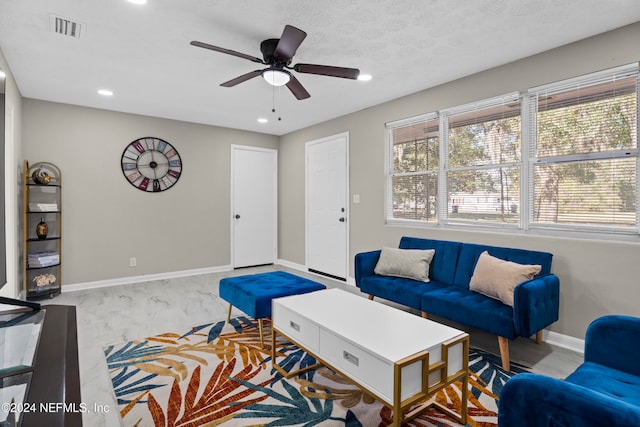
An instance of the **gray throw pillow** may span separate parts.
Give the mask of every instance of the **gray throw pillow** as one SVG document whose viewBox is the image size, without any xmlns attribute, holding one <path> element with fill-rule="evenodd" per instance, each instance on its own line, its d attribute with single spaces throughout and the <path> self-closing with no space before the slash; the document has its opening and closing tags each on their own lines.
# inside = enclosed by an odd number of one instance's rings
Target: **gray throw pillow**
<svg viewBox="0 0 640 427">
<path fill-rule="evenodd" d="M 393 276 L 407 278 L 425 282 L 429 282 L 429 269 L 430 263 L 435 253 L 434 249 L 425 250 L 403 249 L 384 247 L 381 251 L 380 257 L 374 270 L 377 275 Z"/>
</svg>

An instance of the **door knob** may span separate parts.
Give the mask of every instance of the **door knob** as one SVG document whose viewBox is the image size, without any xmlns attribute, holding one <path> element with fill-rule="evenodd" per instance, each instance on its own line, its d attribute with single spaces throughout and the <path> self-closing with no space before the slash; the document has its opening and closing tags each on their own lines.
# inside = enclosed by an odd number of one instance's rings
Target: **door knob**
<svg viewBox="0 0 640 427">
<path fill-rule="evenodd" d="M 235 219 L 239 219 L 240 217 L 239 213 L 238 215 L 237 213 L 235 216 Z"/>
</svg>

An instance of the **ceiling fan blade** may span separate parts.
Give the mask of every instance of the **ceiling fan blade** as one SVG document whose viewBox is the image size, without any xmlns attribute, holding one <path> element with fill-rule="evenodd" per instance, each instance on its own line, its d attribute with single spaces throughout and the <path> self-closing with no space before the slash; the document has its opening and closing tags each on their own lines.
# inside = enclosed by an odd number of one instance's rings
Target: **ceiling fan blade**
<svg viewBox="0 0 640 427">
<path fill-rule="evenodd" d="M 298 80 L 292 75 L 289 81 L 286 85 L 297 99 L 300 100 L 306 99 L 310 97 L 310 95 Z"/>
<path fill-rule="evenodd" d="M 219 85 L 225 87 L 232 87 L 236 85 L 251 79 L 260 75 L 262 75 L 261 74 L 263 70 L 256 70 L 251 72 L 250 72 L 223 83 Z"/>
<path fill-rule="evenodd" d="M 262 64 L 266 64 L 262 59 L 249 55 L 228 49 L 197 41 L 191 41 L 190 43 L 191 45 L 211 50 L 218 52 L 227 54 L 249 60 L 253 62 L 261 63 Z"/>
<path fill-rule="evenodd" d="M 305 64 L 299 63 L 294 66 L 294 70 L 301 73 L 305 73 L 329 76 L 333 77 L 337 77 L 349 79 L 357 79 L 360 73 L 359 69 L 312 64 Z"/>
<path fill-rule="evenodd" d="M 275 50 L 275 55 L 279 58 L 288 61 L 295 55 L 297 49 L 308 34 L 305 32 L 295 27 L 286 24 Z"/>
</svg>

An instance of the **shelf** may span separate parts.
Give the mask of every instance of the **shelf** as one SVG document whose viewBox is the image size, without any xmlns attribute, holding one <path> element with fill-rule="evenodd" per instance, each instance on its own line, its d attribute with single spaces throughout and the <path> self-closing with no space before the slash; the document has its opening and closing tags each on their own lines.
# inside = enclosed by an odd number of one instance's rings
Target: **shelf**
<svg viewBox="0 0 640 427">
<path fill-rule="evenodd" d="M 28 211 L 25 213 L 30 214 L 60 214 L 61 212 L 60 210 L 56 210 L 54 211 Z"/>
<path fill-rule="evenodd" d="M 62 264 L 58 263 L 53 265 L 41 267 L 27 267 L 26 270 L 28 271 L 37 270 L 41 270 L 51 268 L 59 267 Z"/>
<path fill-rule="evenodd" d="M 61 293 L 62 215 L 61 173 L 57 166 L 47 162 L 40 162 L 30 165 L 25 159 L 24 164 L 23 188 L 24 194 L 23 202 L 24 222 L 24 259 L 23 263 L 24 281 L 24 290 L 27 300 L 52 297 Z M 56 262 L 56 264 L 40 266 L 48 262 Z M 41 239 L 38 235 L 47 236 Z M 49 255 L 56 254 L 55 258 Z"/>
<path fill-rule="evenodd" d="M 27 299 L 39 299 L 50 298 L 61 293 L 60 287 L 53 287 L 47 288 L 43 290 L 39 290 L 29 289 L 27 292 Z"/>
<path fill-rule="evenodd" d="M 30 182 L 27 182 L 26 185 L 30 187 L 56 187 L 61 188 L 61 184 L 52 183 L 48 184 L 42 184 Z"/>
</svg>

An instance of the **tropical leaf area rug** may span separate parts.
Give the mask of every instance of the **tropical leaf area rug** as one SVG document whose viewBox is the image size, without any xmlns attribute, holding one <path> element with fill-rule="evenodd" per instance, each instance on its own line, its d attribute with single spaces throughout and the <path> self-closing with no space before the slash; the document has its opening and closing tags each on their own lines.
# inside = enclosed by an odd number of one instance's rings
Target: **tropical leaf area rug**
<svg viewBox="0 0 640 427">
<path fill-rule="evenodd" d="M 286 380 L 272 368 L 270 350 L 261 348 L 257 321 L 238 316 L 227 323 L 223 321 L 194 327 L 181 333 L 166 333 L 105 348 L 105 355 L 122 422 L 126 426 L 300 426 L 382 426 L 392 423 L 392 410 L 325 366 Z M 469 357 L 468 417 L 468 426 L 497 426 L 497 399 L 506 380 L 526 368 L 512 363 L 513 372 L 504 371 L 497 356 L 472 348 Z M 278 364 L 287 372 L 316 363 L 312 357 L 291 343 L 279 338 L 276 344 Z M 433 407 L 411 421 L 407 426 L 460 426 L 454 421 Z M 459 413 L 462 383 L 456 382 L 430 398 Z"/>
</svg>

